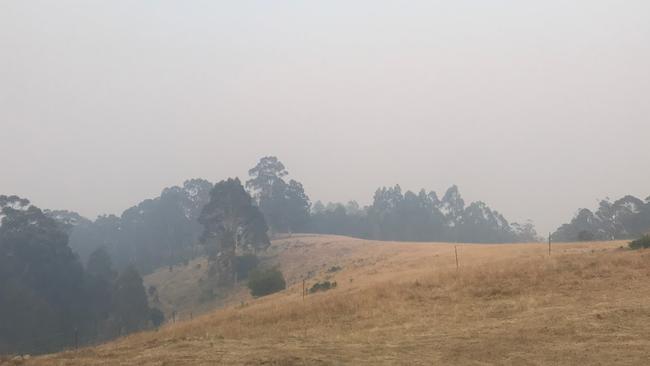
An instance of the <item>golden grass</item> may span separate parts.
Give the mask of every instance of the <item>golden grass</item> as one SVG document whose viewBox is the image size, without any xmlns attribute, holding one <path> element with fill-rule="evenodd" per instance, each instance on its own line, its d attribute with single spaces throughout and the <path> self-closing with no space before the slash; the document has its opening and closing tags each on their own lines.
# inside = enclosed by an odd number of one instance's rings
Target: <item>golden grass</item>
<svg viewBox="0 0 650 366">
<path fill-rule="evenodd" d="M 275 243 L 275 261 L 294 260 L 293 265 L 285 263 L 294 286 L 283 292 L 216 311 L 189 321 L 167 326 L 158 331 L 136 334 L 101 346 L 40 357 L 28 361 L 29 365 L 307 365 L 375 365 L 379 364 L 430 365 L 497 365 L 647 364 L 650 352 L 650 252 L 619 250 L 620 242 L 557 245 L 555 254 L 549 258 L 543 245 L 459 245 L 461 269 L 456 271 L 452 244 L 376 243 L 338 237 L 302 238 Z M 324 268 L 312 274 L 312 280 L 330 277 L 340 283 L 337 289 L 309 296 L 303 301 L 300 296 L 300 269 Z M 332 275 L 326 271 L 334 260 L 345 269 Z M 303 262 L 297 254 L 303 250 Z"/>
</svg>

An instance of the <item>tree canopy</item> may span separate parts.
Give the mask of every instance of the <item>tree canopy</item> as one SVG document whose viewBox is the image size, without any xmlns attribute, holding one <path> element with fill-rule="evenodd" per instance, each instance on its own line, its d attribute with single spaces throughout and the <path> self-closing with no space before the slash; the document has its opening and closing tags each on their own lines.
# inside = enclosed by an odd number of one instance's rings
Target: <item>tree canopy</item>
<svg viewBox="0 0 650 366">
<path fill-rule="evenodd" d="M 261 159 L 256 166 L 249 170 L 250 179 L 246 182 L 246 186 L 250 189 L 257 204 L 271 229 L 275 232 L 283 233 L 300 231 L 306 228 L 309 220 L 310 210 L 310 201 L 301 183 L 292 179 L 287 182 L 283 179 L 289 174 L 282 162 L 272 155 Z"/>
<path fill-rule="evenodd" d="M 598 208 L 595 212 L 585 208 L 579 209 L 570 222 L 562 225 L 551 236 L 554 241 L 604 240 L 636 238 L 650 231 L 650 199 L 644 201 L 631 195 L 627 195 L 613 202 L 607 199 L 601 201 Z"/>
<path fill-rule="evenodd" d="M 121 216 L 103 215 L 92 221 L 84 218 L 75 213 L 66 211 L 47 211 L 48 215 L 58 221 L 70 233 L 70 246 L 85 260 L 96 248 L 103 247 L 114 261 L 117 269 L 123 269 L 130 264 L 134 264 L 141 273 L 148 273 L 162 266 L 172 265 L 186 261 L 197 255 L 197 246 L 202 230 L 198 218 L 204 205 L 208 201 L 212 183 L 202 179 L 185 180 L 184 185 L 165 188 L 159 197 L 148 199 L 124 211 Z"/>
<path fill-rule="evenodd" d="M 215 184 L 210 194 L 210 201 L 204 206 L 198 221 L 205 227 L 201 239 L 210 257 L 213 270 L 217 278 L 215 283 L 219 286 L 230 286 L 234 281 L 234 270 L 233 261 L 238 252 L 246 253 L 264 249 L 271 244 L 266 233 L 268 229 L 263 216 L 259 210 L 253 203 L 251 197 L 241 184 L 240 180 L 231 178 Z"/>
<path fill-rule="evenodd" d="M 362 209 L 355 201 L 345 204 L 330 204 L 326 206 L 319 202 L 315 204 L 311 216 L 309 232 L 340 234 L 380 240 L 413 241 L 496 242 L 534 241 L 539 240 L 532 224 L 528 222 L 524 224 L 510 223 L 498 212 L 490 208 L 483 202 L 474 202 L 466 206 L 456 186 L 451 186 L 440 200 L 434 191 L 421 190 L 417 193 L 410 191 L 403 192 L 399 184 L 392 187 L 382 187 L 376 190 L 372 204 Z"/>
<path fill-rule="evenodd" d="M 0 311 L 2 318 L 0 325 L 0 353 L 39 353 L 57 350 L 71 344 L 81 335 L 81 343 L 114 337 L 119 334 L 110 330 L 111 318 L 116 319 L 116 313 L 128 318 L 123 325 L 128 332 L 148 327 L 148 316 L 144 321 L 130 308 L 123 310 L 113 306 L 120 293 L 113 289 L 114 274 L 109 254 L 101 248 L 91 254 L 85 270 L 76 256 L 68 245 L 67 226 L 58 222 L 25 199 L 15 196 L 0 196 Z M 148 307 L 143 288 L 141 295 L 138 288 L 128 296 L 145 297 L 144 306 Z"/>
</svg>

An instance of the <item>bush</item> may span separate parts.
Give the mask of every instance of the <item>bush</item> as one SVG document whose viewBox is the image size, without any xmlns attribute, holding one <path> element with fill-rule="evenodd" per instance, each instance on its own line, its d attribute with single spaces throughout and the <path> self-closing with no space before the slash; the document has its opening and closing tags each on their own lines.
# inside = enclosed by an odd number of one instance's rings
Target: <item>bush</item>
<svg viewBox="0 0 650 366">
<path fill-rule="evenodd" d="M 629 243 L 629 247 L 632 249 L 650 248 L 650 234 L 646 234 L 640 238 Z"/>
<path fill-rule="evenodd" d="M 325 281 L 323 282 L 319 282 L 315 284 L 310 288 L 309 293 L 314 293 L 320 291 L 326 291 L 337 287 L 337 283 L 335 282 Z"/>
<path fill-rule="evenodd" d="M 338 266 L 334 265 L 336 266 L 333 266 L 327 270 L 328 273 L 332 273 L 337 272 L 342 270 L 342 267 Z"/>
<path fill-rule="evenodd" d="M 265 270 L 260 270 L 258 269 L 251 271 L 249 275 L 248 286 L 251 291 L 252 296 L 256 297 L 268 295 L 282 290 L 286 288 L 286 283 L 282 273 L 276 268 Z"/>
</svg>

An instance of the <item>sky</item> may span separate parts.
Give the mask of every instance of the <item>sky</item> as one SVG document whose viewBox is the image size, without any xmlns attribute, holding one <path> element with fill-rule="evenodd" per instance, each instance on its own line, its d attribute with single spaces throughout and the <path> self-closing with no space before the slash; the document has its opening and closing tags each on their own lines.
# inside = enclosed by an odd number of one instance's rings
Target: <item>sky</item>
<svg viewBox="0 0 650 366">
<path fill-rule="evenodd" d="M 103 213 L 118 213 L 146 198 L 156 197 L 163 188 L 197 176 L 214 181 L 233 176 L 244 178 L 260 157 L 275 154 L 287 167 L 292 177 L 302 182 L 312 201 L 357 201 L 368 205 L 376 188 L 399 183 L 403 189 L 444 191 L 452 184 L 458 185 L 466 201 L 482 200 L 512 221 L 532 220 L 543 235 L 570 219 L 580 207 L 596 208 L 598 200 L 632 194 L 644 199 L 650 194 L 650 1 L 467 1 L 130 1 L 44 1 L 2 0 L 0 10 L 0 193 L 24 196 L 42 208 L 69 209 L 90 217 Z"/>
</svg>

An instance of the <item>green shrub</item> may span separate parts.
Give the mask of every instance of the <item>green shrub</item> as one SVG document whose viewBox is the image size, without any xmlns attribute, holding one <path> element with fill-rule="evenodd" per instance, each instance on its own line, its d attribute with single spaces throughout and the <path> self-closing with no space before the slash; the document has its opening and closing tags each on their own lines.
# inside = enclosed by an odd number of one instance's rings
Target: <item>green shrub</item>
<svg viewBox="0 0 650 366">
<path fill-rule="evenodd" d="M 263 270 L 256 269 L 250 272 L 248 282 L 248 286 L 251 291 L 252 296 L 256 297 L 268 295 L 282 290 L 286 288 L 286 283 L 282 273 L 276 267 L 271 269 Z"/>
<path fill-rule="evenodd" d="M 323 282 L 319 282 L 315 284 L 310 288 L 309 293 L 314 293 L 320 291 L 326 291 L 337 287 L 337 283 L 335 282 L 325 281 Z"/>
<path fill-rule="evenodd" d="M 650 248 L 650 235 L 646 234 L 640 238 L 629 243 L 629 247 L 632 249 Z"/>
<path fill-rule="evenodd" d="M 338 266 L 334 265 L 336 266 L 333 266 L 327 270 L 328 273 L 332 273 L 337 272 L 342 270 L 342 267 Z"/>
</svg>

